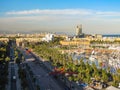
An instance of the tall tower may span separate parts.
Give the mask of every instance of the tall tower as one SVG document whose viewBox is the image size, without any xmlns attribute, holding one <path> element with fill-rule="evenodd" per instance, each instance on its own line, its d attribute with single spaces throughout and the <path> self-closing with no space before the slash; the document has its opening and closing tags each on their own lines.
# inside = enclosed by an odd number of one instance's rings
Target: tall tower
<svg viewBox="0 0 120 90">
<path fill-rule="evenodd" d="M 77 25 L 76 30 L 76 36 L 78 36 L 79 37 L 82 33 L 82 23 L 81 25 Z"/>
</svg>

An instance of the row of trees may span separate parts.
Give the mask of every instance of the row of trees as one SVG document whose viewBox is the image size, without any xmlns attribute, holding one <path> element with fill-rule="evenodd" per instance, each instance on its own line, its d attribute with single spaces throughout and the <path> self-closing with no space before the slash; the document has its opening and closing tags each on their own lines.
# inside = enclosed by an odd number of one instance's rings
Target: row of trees
<svg viewBox="0 0 120 90">
<path fill-rule="evenodd" d="M 23 90 L 28 90 L 28 83 L 26 77 L 27 77 L 26 72 L 24 68 L 23 69 L 21 65 L 20 67 L 20 62 L 21 64 L 22 60 L 24 60 L 23 55 L 17 48 L 14 48 L 15 52 L 14 53 L 15 59 L 14 59 L 16 63 L 17 63 L 19 67 L 18 72 L 19 77 L 21 81 L 21 85 Z"/>
<path fill-rule="evenodd" d="M 25 66 L 26 64 L 26 70 L 27 70 L 32 81 L 34 86 L 36 89 L 36 90 L 40 90 L 40 86 L 36 83 L 37 81 L 37 79 L 34 75 L 33 71 L 32 71 L 30 66 L 26 63 Z"/>
<path fill-rule="evenodd" d="M 108 39 L 108 41 L 106 40 L 107 41 L 101 40 L 91 40 L 90 43 L 93 44 L 120 44 L 120 40 L 109 41 Z"/>
<path fill-rule="evenodd" d="M 5 90 L 5 87 L 8 82 L 8 77 L 7 79 L 8 73 L 8 62 L 10 59 L 7 54 L 7 48 L 8 44 L 6 43 L 0 42 L 0 90 Z"/>
<path fill-rule="evenodd" d="M 21 80 L 21 84 L 23 88 L 23 90 L 29 89 L 28 88 L 28 86 L 26 78 L 26 73 L 24 69 L 20 68 L 19 69 L 18 71 L 19 77 Z"/>
<path fill-rule="evenodd" d="M 98 81 L 109 83 L 115 85 L 113 86 L 117 86 L 120 81 L 120 75 L 112 75 L 109 70 L 108 72 L 102 69 L 98 69 L 94 63 L 91 65 L 89 65 L 87 61 L 87 63 L 82 62 L 84 61 L 82 60 L 79 61 L 81 62 L 76 65 L 72 62 L 74 62 L 70 56 L 66 54 L 61 54 L 57 48 L 55 48 L 54 43 L 53 41 L 52 46 L 52 48 L 50 43 L 42 42 L 38 45 L 30 46 L 30 48 L 32 48 L 36 53 L 37 51 L 38 55 L 45 59 L 50 60 L 48 61 L 52 62 L 53 65 L 59 68 L 60 67 L 65 67 L 66 72 L 67 71 L 76 72 L 79 74 L 77 75 L 73 75 L 69 77 L 69 80 L 75 81 L 79 81 L 83 82 L 90 83 L 92 82 L 91 78 L 93 78 Z M 113 83 L 110 83 L 111 82 Z"/>
<path fill-rule="evenodd" d="M 28 73 L 29 73 L 29 74 L 33 82 L 35 83 L 36 79 L 35 77 L 33 77 L 33 73 L 28 64 L 26 63 L 26 64 L 23 64 L 22 62 L 24 62 L 25 59 L 22 53 L 21 53 L 19 49 L 15 48 L 15 60 L 19 67 L 18 74 L 19 74 L 19 77 L 21 79 L 21 85 L 23 90 L 28 90 L 29 88 L 28 87 L 30 86 L 28 85 L 29 84 L 27 80 L 28 77 Z M 40 90 L 40 87 L 38 85 L 36 85 L 36 88 L 37 90 Z M 27 73 L 27 72 L 29 72 Z M 21 64 L 20 64 L 21 63 Z M 26 68 L 25 67 L 26 67 Z"/>
</svg>

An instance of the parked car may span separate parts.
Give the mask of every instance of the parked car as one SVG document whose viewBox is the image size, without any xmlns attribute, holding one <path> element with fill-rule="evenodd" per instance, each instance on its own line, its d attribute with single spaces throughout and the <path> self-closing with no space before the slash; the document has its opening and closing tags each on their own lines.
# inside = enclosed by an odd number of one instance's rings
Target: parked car
<svg viewBox="0 0 120 90">
<path fill-rule="evenodd" d="M 14 81 L 16 81 L 16 76 L 13 76 L 12 79 Z"/>
</svg>

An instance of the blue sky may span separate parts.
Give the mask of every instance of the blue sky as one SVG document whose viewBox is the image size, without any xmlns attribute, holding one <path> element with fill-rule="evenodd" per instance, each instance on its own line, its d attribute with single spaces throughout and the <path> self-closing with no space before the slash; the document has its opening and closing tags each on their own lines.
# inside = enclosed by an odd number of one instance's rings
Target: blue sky
<svg viewBox="0 0 120 90">
<path fill-rule="evenodd" d="M 100 10 L 111 10 L 120 11 L 119 7 L 120 8 L 119 4 L 120 6 L 120 0 L 0 0 L 0 11 L 16 10 L 25 10 L 25 9 L 27 10 L 39 8 L 40 9 L 58 9 L 73 8 L 71 9 L 76 8 L 74 9 L 79 8 L 91 9 Z"/>
<path fill-rule="evenodd" d="M 0 0 L 0 31 L 3 32 L 1 31 L 23 32 L 27 31 L 28 32 L 41 31 L 60 32 L 66 32 L 75 33 L 75 29 L 76 25 L 82 24 L 83 26 L 83 31 L 84 33 L 88 33 L 95 34 L 93 33 L 106 34 L 120 34 L 120 24 L 119 26 L 120 20 L 120 0 Z"/>
</svg>

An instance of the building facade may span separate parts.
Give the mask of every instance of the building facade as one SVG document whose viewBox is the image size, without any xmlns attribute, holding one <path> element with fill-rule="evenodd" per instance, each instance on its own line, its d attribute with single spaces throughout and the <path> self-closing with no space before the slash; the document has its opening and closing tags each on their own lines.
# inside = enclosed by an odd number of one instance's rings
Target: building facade
<svg viewBox="0 0 120 90">
<path fill-rule="evenodd" d="M 77 25 L 76 30 L 76 35 L 78 38 L 81 34 L 82 36 L 82 23 L 81 25 Z"/>
</svg>

